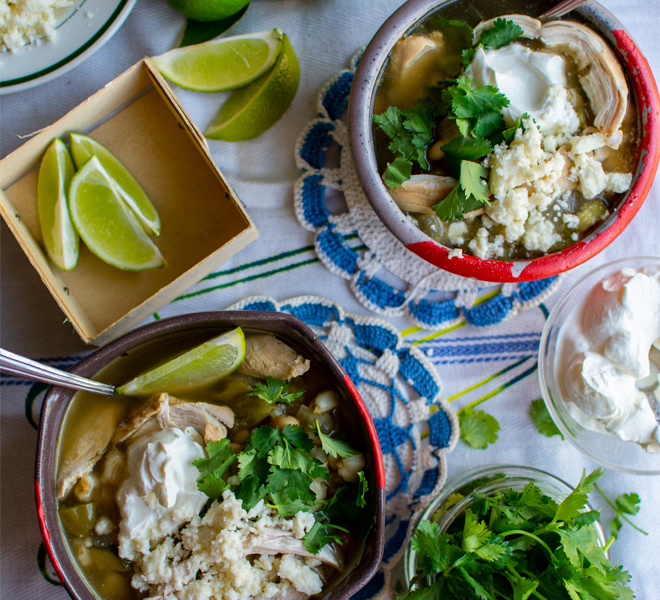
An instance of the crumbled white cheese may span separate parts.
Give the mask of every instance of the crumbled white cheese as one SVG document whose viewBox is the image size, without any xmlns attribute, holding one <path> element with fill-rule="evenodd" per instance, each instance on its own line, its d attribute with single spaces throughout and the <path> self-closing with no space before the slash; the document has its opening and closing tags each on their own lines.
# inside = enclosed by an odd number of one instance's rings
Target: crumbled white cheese
<svg viewBox="0 0 660 600">
<path fill-rule="evenodd" d="M 481 259 L 502 257 L 503 255 L 504 236 L 500 235 L 495 236 L 492 242 L 489 239 L 489 231 L 482 226 L 477 232 L 474 238 L 469 242 L 468 246 L 473 255 Z"/>
<path fill-rule="evenodd" d="M 505 238 L 507 242 L 513 242 L 518 240 L 525 232 L 525 225 L 529 212 L 528 192 L 526 188 L 522 187 L 510 190 L 500 199 L 494 201 L 486 209 L 486 213 L 492 220 L 505 226 Z"/>
<path fill-rule="evenodd" d="M 632 181 L 632 174 L 630 173 L 622 174 L 624 173 L 609 173 L 605 189 L 606 191 L 620 193 L 626 191 L 630 188 Z"/>
<path fill-rule="evenodd" d="M 450 251 L 448 255 L 448 258 L 459 258 L 459 259 L 463 257 L 463 250 L 460 248 L 455 248 Z"/>
<path fill-rule="evenodd" d="M 454 222 L 449 225 L 448 231 L 448 235 L 449 239 L 452 244 L 459 245 L 464 243 L 464 237 L 468 230 L 466 223 L 462 221 Z"/>
<path fill-rule="evenodd" d="M 107 517 L 103 516 L 104 517 L 99 518 L 94 528 L 95 532 L 100 536 L 106 535 L 110 533 L 114 530 L 115 526 L 113 522 Z"/>
<path fill-rule="evenodd" d="M 300 593 L 311 595 L 319 593 L 324 583 L 315 569 L 322 563 L 316 558 L 306 559 L 290 553 L 282 556 L 255 555 L 247 559 L 245 547 L 259 547 L 259 540 L 273 535 L 273 531 L 292 531 L 297 539 L 301 539 L 315 524 L 314 514 L 299 512 L 291 519 L 285 519 L 262 501 L 248 512 L 242 508 L 242 501 L 237 499 L 231 491 L 226 490 L 221 501 L 214 501 L 203 518 L 195 514 L 180 532 L 180 539 L 170 536 L 160 539 L 154 539 L 146 549 L 133 555 L 135 574 L 132 579 L 133 587 L 154 597 L 170 600 L 237 600 L 282 598 L 295 590 Z"/>
<path fill-rule="evenodd" d="M 588 153 L 603 147 L 607 141 L 603 133 L 596 133 L 585 136 L 576 136 L 570 139 L 571 153 L 575 155 Z"/>
<path fill-rule="evenodd" d="M 26 44 L 32 43 L 41 38 L 52 38 L 56 35 L 57 13 L 60 9 L 68 7 L 73 4 L 72 0 L 2 0 L 0 4 L 0 51 L 8 50 L 14 53 Z"/>
<path fill-rule="evenodd" d="M 579 154 L 573 156 L 574 166 L 572 170 L 577 176 L 579 180 L 579 189 L 586 200 L 591 199 L 604 191 L 608 181 L 608 176 L 604 171 L 600 162 L 588 154 Z"/>
<path fill-rule="evenodd" d="M 526 250 L 547 252 L 553 245 L 561 240 L 561 236 L 555 232 L 554 227 L 551 222 L 544 218 L 542 214 L 536 210 L 532 210 L 525 225 L 525 233 L 523 237 L 523 243 Z"/>
<path fill-rule="evenodd" d="M 580 220 L 578 216 L 573 214 L 562 214 L 562 221 L 566 224 L 568 228 L 573 229 L 577 229 L 579 225 Z"/>
</svg>

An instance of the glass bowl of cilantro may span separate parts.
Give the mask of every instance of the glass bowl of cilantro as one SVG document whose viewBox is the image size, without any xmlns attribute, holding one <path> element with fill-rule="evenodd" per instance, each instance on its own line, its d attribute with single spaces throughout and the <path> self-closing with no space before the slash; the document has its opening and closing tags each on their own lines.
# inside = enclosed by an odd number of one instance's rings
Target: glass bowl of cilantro
<svg viewBox="0 0 660 600">
<path fill-rule="evenodd" d="M 588 475 L 584 472 L 575 489 L 550 473 L 528 467 L 497 465 L 473 470 L 446 486 L 421 516 L 405 558 L 406 590 L 397 600 L 417 600 L 431 598 L 470 600 L 576 598 L 632 598 L 632 591 L 627 587 L 628 573 L 610 564 L 607 551 L 614 538 L 607 541 L 598 520 L 600 513 L 589 506 L 586 498 L 604 471 L 597 470 Z"/>
<path fill-rule="evenodd" d="M 354 76 L 348 110 L 351 151 L 360 184 L 377 217 L 410 252 L 410 261 L 421 259 L 452 273 L 488 282 L 524 282 L 555 276 L 581 264 L 607 247 L 631 222 L 650 189 L 660 154 L 660 123 L 648 128 L 642 121 L 643 113 L 660 109 L 656 84 L 643 56 L 620 23 L 596 1 L 575 10 L 565 19 L 543 24 L 535 18 L 554 6 L 549 0 L 497 3 L 490 1 L 408 0 L 385 22 L 366 48 Z M 608 71 L 603 70 L 602 87 L 618 82 L 620 92 L 597 95 L 587 81 L 597 69 L 584 69 L 574 43 L 576 31 L 606 51 Z M 559 62 L 557 78 L 540 84 L 515 56 Z M 597 97 L 622 100 L 616 108 L 599 104 Z M 553 39 L 544 28 L 553 24 L 565 29 Z M 528 103 L 518 91 L 523 89 L 544 102 Z M 618 117 L 605 126 L 601 117 L 605 112 Z M 593 134 L 603 143 L 597 148 L 587 140 Z M 567 101 L 557 101 L 559 87 Z M 595 170 L 580 171 L 587 162 Z"/>
</svg>

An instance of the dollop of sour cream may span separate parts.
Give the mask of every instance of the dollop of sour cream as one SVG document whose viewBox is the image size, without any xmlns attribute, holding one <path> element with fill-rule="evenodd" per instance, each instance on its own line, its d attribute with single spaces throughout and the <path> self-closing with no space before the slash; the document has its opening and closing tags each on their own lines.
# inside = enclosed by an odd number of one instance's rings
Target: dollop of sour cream
<svg viewBox="0 0 660 600">
<path fill-rule="evenodd" d="M 643 272 L 630 269 L 624 269 L 600 282 L 572 312 L 562 326 L 558 355 L 564 362 L 555 372 L 558 383 L 563 379 L 565 390 L 564 398 L 571 416 L 585 428 L 614 435 L 624 440 L 639 443 L 649 452 L 660 452 L 660 427 L 646 394 L 641 389 L 660 382 L 658 368 L 648 359 L 652 345 L 660 348 L 660 272 Z"/>
<path fill-rule="evenodd" d="M 530 50 L 519 44 L 511 44 L 501 48 L 488 50 L 479 49 L 466 72 L 471 78 L 473 87 L 494 86 L 509 99 L 510 103 L 502 112 L 506 124 L 511 128 L 523 114 L 528 113 L 536 122 L 541 132 L 547 135 L 570 134 L 575 133 L 580 125 L 578 117 L 570 102 L 566 88 L 565 61 L 561 55 Z"/>
<path fill-rule="evenodd" d="M 118 490 L 117 499 L 121 515 L 120 530 L 120 553 L 126 558 L 130 558 L 132 545 L 148 547 L 149 540 L 162 538 L 175 532 L 180 526 L 198 514 L 208 499 L 206 495 L 198 490 L 196 482 L 199 472 L 192 462 L 197 459 L 205 457 L 202 438 L 194 428 L 188 427 L 184 429 L 170 428 L 151 433 L 137 439 L 128 449 L 127 462 L 129 476 Z"/>
</svg>

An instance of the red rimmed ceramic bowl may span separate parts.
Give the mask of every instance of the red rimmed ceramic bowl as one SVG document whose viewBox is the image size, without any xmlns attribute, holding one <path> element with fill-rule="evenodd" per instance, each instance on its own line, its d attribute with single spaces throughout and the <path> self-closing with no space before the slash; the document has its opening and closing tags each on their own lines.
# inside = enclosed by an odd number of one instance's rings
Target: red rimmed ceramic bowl
<svg viewBox="0 0 660 600">
<path fill-rule="evenodd" d="M 610 216 L 584 238 L 563 250 L 532 259 L 509 261 L 477 258 L 464 253 L 462 257 L 450 256 L 451 249 L 441 244 L 417 228 L 398 207 L 388 192 L 378 171 L 372 131 L 372 117 L 376 88 L 394 44 L 430 14 L 457 4 L 463 0 L 408 0 L 382 26 L 371 41 L 361 59 L 353 82 L 349 104 L 349 122 L 351 149 L 357 173 L 364 192 L 376 214 L 398 240 L 412 252 L 432 264 L 455 274 L 490 282 L 520 282 L 540 279 L 556 275 L 580 265 L 608 246 L 630 223 L 644 201 L 651 187 L 658 165 L 660 154 L 660 101 L 656 84 L 648 63 L 630 36 L 618 20 L 598 3 L 592 0 L 569 15 L 587 24 L 602 36 L 613 48 L 627 75 L 632 98 L 636 105 L 639 136 L 639 157 L 630 189 L 624 193 Z M 542 0 L 525 3 L 509 0 L 505 2 L 480 3 L 483 13 L 478 17 L 485 20 L 504 14 L 518 12 L 536 17 L 557 4 Z M 476 16 L 478 12 L 473 5 L 466 5 Z"/>
<path fill-rule="evenodd" d="M 347 573 L 321 597 L 325 600 L 346 600 L 363 587 L 374 575 L 382 558 L 384 546 L 384 494 L 385 480 L 383 459 L 373 422 L 357 390 L 342 368 L 312 330 L 300 320 L 287 314 L 263 311 L 226 311 L 188 314 L 161 320 L 138 329 L 94 352 L 71 368 L 70 372 L 91 378 L 102 372 L 104 382 L 119 385 L 109 374 L 131 366 L 130 361 L 143 361 L 145 352 L 159 352 L 158 348 L 170 348 L 167 352 L 192 340 L 202 340 L 214 337 L 227 330 L 241 326 L 246 332 L 270 332 L 294 347 L 320 369 L 322 374 L 342 398 L 342 421 L 349 432 L 349 437 L 356 436 L 361 440 L 365 455 L 370 497 L 368 501 L 376 508 L 375 523 L 365 542 L 358 563 L 347 567 Z M 64 586 L 74 600 L 107 600 L 92 590 L 73 557 L 61 525 L 55 488 L 58 451 L 62 426 L 75 391 L 53 385 L 46 394 L 41 413 L 35 479 L 35 491 L 39 523 L 47 552 Z"/>
</svg>

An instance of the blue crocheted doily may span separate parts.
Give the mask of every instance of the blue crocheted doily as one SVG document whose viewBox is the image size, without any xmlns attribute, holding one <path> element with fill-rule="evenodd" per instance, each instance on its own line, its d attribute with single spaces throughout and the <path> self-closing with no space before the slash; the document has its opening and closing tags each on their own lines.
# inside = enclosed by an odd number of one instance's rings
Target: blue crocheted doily
<svg viewBox="0 0 660 600">
<path fill-rule="evenodd" d="M 330 271 L 348 280 L 355 296 L 365 307 L 377 313 L 392 316 L 406 316 L 416 325 L 426 329 L 436 330 L 464 321 L 477 326 L 487 326 L 499 323 L 523 310 L 535 307 L 548 298 L 559 286 L 559 277 L 536 281 L 501 285 L 487 284 L 448 273 L 428 263 L 405 248 L 378 219 L 361 189 L 348 148 L 348 133 L 342 115 L 346 107 L 355 69 L 361 53 L 352 56 L 349 68 L 332 77 L 320 90 L 317 104 L 319 116 L 305 127 L 296 143 L 296 163 L 305 172 L 296 183 L 294 195 L 295 212 L 302 226 L 315 233 L 315 248 L 320 259 Z M 343 197 L 346 209 L 333 209 Z M 358 250 L 354 249 L 356 236 L 363 244 Z"/>
<path fill-rule="evenodd" d="M 380 318 L 361 316 L 345 312 L 341 306 L 326 298 L 311 296 L 302 296 L 279 302 L 267 296 L 255 296 L 233 305 L 229 310 L 262 310 L 286 312 L 299 318 L 312 328 L 340 363 L 358 389 L 373 419 L 383 453 L 386 477 L 386 540 L 384 558 L 378 573 L 354 598 L 359 600 L 376 599 L 390 595 L 393 573 L 409 541 L 417 515 L 427 507 L 432 496 L 443 487 L 446 477 L 446 454 L 455 447 L 459 434 L 458 423 L 454 412 L 441 397 L 441 381 L 433 365 L 421 350 L 403 340 L 397 329 Z"/>
</svg>

